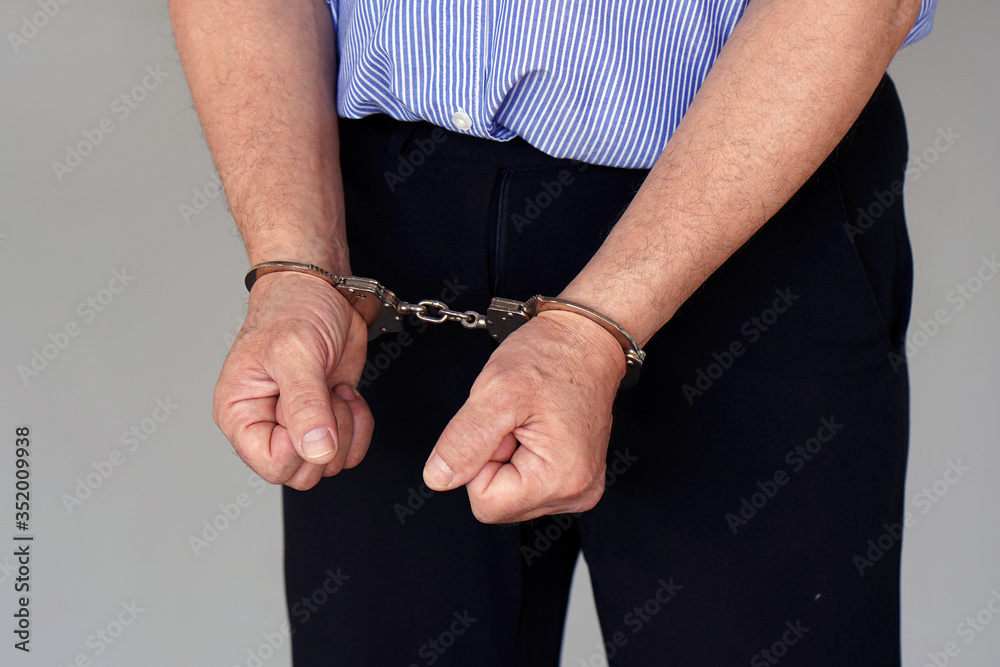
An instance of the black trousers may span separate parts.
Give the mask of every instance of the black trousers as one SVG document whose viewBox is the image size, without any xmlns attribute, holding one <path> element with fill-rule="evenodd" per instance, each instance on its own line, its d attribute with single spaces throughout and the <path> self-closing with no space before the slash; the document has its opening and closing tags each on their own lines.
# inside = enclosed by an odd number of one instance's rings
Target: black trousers
<svg viewBox="0 0 1000 667">
<path fill-rule="evenodd" d="M 603 636 L 590 638 L 599 665 L 598 644 L 605 644 L 612 665 L 879 665 L 899 665 L 899 562 L 908 426 L 908 384 L 901 346 L 909 315 L 912 266 L 900 195 L 907 150 L 902 112 L 892 83 L 886 78 L 849 135 L 788 204 L 718 270 L 647 345 L 648 359 L 639 385 L 618 395 L 608 458 L 607 491 L 595 509 L 578 516 L 547 517 L 525 525 L 482 525 L 472 516 L 464 490 L 433 494 L 422 483 L 422 464 L 495 346 L 485 332 L 410 320 L 404 332 L 373 340 L 361 389 L 376 417 L 375 437 L 365 462 L 304 492 L 284 489 L 285 567 L 295 666 L 557 666 L 570 577 L 580 549 L 589 565 Z M 544 155 L 521 141 L 498 143 L 376 116 L 340 124 L 349 239 L 354 273 L 378 279 L 406 300 L 441 299 L 457 310 L 484 310 L 493 295 L 525 300 L 535 293 L 554 295 L 585 265 L 635 194 L 646 172 L 591 166 Z"/>
</svg>

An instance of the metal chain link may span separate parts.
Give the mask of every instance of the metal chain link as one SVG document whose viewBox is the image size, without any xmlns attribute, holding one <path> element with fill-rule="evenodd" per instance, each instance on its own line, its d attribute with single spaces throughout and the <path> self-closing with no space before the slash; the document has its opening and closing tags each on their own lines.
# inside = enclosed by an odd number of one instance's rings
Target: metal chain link
<svg viewBox="0 0 1000 667">
<path fill-rule="evenodd" d="M 342 294 L 361 313 L 368 325 L 369 342 L 384 333 L 402 331 L 402 315 L 415 315 L 419 320 L 429 323 L 439 324 L 449 321 L 460 322 L 465 329 L 486 329 L 498 343 L 502 343 L 506 337 L 540 312 L 553 309 L 574 312 L 590 319 L 603 327 L 621 343 L 626 359 L 626 373 L 620 388 L 628 388 L 636 382 L 646 356 L 634 340 L 620 325 L 601 314 L 580 304 L 555 298 L 536 295 L 526 302 L 496 297 L 492 299 L 486 316 L 472 310 L 462 312 L 450 309 L 446 303 L 438 300 L 424 300 L 415 304 L 403 301 L 375 280 L 357 276 L 336 276 L 316 266 L 288 261 L 262 262 L 252 267 L 243 281 L 249 291 L 260 276 L 277 271 L 294 271 L 311 274 L 323 278 Z"/>
<path fill-rule="evenodd" d="M 397 310 L 400 315 L 412 314 L 422 321 L 430 323 L 439 324 L 449 321 L 460 322 L 466 329 L 475 329 L 486 328 L 486 320 L 485 316 L 473 310 L 462 312 L 449 309 L 447 304 L 438 300 L 422 300 L 416 304 L 401 302 Z"/>
</svg>

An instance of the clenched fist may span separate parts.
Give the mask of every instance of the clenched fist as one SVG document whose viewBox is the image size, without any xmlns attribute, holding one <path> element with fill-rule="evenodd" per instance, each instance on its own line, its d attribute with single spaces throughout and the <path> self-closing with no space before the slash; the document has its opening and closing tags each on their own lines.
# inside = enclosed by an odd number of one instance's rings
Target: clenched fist
<svg viewBox="0 0 1000 667">
<path fill-rule="evenodd" d="M 368 405 L 355 389 L 364 367 L 367 348 L 367 326 L 362 316 L 342 295 L 320 278 L 293 272 L 277 272 L 260 277 L 251 292 L 247 317 L 223 365 L 215 390 L 213 409 L 214 420 L 245 462 L 266 481 L 302 490 L 313 488 L 320 478 L 357 465 L 365 457 L 375 424 Z"/>
</svg>

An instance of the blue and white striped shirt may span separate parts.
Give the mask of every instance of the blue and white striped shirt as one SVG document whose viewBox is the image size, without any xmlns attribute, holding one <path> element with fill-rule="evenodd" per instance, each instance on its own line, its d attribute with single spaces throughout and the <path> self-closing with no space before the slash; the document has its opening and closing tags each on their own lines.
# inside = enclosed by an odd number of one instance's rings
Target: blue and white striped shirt
<svg viewBox="0 0 1000 667">
<path fill-rule="evenodd" d="M 518 136 L 547 154 L 616 167 L 652 167 L 750 0 L 374 0 L 328 0 L 336 27 L 339 57 L 337 104 L 339 115 L 353 119 L 380 112 L 405 121 L 421 120 L 481 137 L 504 140 Z M 923 0 L 920 14 L 904 46 L 930 33 L 936 0 Z"/>
</svg>

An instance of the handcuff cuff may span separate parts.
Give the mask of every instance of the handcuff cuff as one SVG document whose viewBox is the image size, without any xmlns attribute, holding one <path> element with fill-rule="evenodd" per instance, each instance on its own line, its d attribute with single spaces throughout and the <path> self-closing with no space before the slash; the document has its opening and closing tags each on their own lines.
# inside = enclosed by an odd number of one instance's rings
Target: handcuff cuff
<svg viewBox="0 0 1000 667">
<path fill-rule="evenodd" d="M 260 277 L 274 272 L 289 271 L 305 273 L 321 278 L 338 290 L 363 317 L 368 327 L 368 341 L 373 340 L 382 334 L 402 331 L 402 316 L 413 315 L 425 322 L 439 324 L 448 321 L 458 322 L 468 329 L 484 329 L 499 343 L 534 316 L 547 310 L 562 310 L 577 313 L 604 327 L 621 344 L 626 360 L 626 372 L 618 389 L 628 389 L 637 382 L 646 355 L 630 334 L 614 321 L 598 312 L 585 306 L 559 298 L 536 295 L 525 302 L 499 297 L 493 297 L 485 316 L 475 311 L 454 311 L 440 300 L 424 300 L 414 303 L 403 301 L 393 292 L 375 280 L 356 276 L 336 276 L 314 265 L 288 261 L 270 261 L 254 265 L 247 273 L 244 281 L 248 292 Z"/>
</svg>

